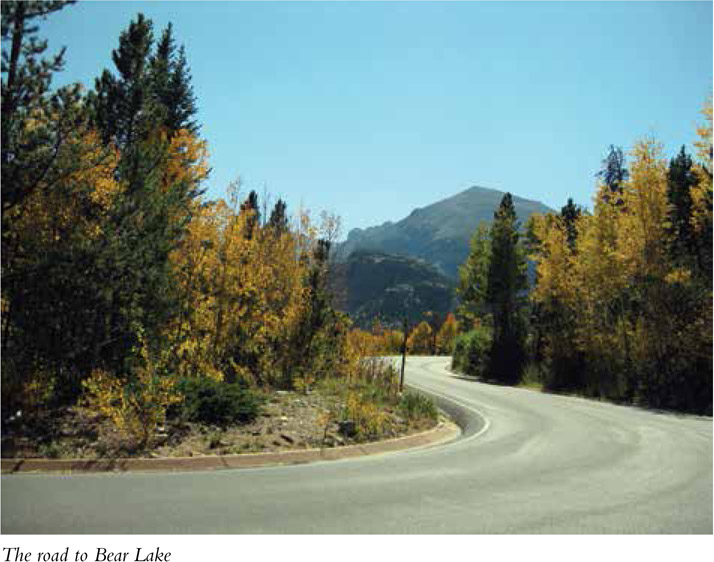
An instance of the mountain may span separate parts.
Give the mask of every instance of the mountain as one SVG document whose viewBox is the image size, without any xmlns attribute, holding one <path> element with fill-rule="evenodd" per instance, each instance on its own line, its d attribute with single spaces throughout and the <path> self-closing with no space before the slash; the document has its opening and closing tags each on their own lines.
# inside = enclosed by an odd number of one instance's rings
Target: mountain
<svg viewBox="0 0 714 562">
<path fill-rule="evenodd" d="M 458 277 L 458 266 L 464 262 L 468 254 L 470 238 L 481 221 L 491 222 L 504 194 L 500 191 L 476 186 L 425 207 L 416 209 L 407 217 L 395 223 L 389 222 L 365 229 L 352 229 L 341 248 L 341 255 L 348 256 L 358 250 L 404 255 L 422 259 L 436 267 L 440 273 L 454 279 Z M 550 212 L 550 208 L 539 202 L 513 196 L 513 202 L 519 219 L 523 225 L 531 214 Z"/>
<path fill-rule="evenodd" d="M 403 256 L 357 250 L 353 252 L 341 266 L 345 269 L 342 277 L 346 283 L 346 310 L 357 326 L 369 328 L 377 317 L 384 325 L 401 326 L 405 313 L 412 324 L 423 319 L 423 312 L 434 311 L 443 318 L 453 307 L 455 282 L 439 273 L 434 267 L 422 260 Z"/>
</svg>

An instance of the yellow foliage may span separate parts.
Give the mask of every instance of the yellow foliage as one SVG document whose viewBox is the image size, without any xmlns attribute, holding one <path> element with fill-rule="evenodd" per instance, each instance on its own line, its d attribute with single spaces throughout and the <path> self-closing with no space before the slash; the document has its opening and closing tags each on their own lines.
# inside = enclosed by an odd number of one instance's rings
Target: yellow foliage
<svg viewBox="0 0 714 562">
<path fill-rule="evenodd" d="M 253 211 L 239 209 L 237 185 L 229 195 L 230 206 L 224 200 L 197 209 L 182 244 L 171 257 L 181 290 L 190 306 L 173 329 L 179 363 L 179 373 L 183 376 L 204 376 L 241 378 L 252 384 L 278 384 L 291 368 L 295 353 L 305 351 L 293 349 L 293 344 L 309 306 L 311 292 L 305 282 L 310 266 L 309 256 L 314 248 L 319 229 L 312 225 L 307 214 L 301 215 L 299 231 L 278 233 L 259 225 L 247 226 L 254 218 Z M 309 387 L 309 374 L 301 373 L 302 379 Z M 341 368 L 333 360 L 332 368 Z"/>
<path fill-rule="evenodd" d="M 84 129 L 75 132 L 62 146 L 57 158 L 58 162 L 68 162 L 62 166 L 71 171 L 50 186 L 41 183 L 15 212 L 18 216 L 14 227 L 19 239 L 49 246 L 62 239 L 70 232 L 82 231 L 92 238 L 97 238 L 102 234 L 99 224 L 109 211 L 115 197 L 123 188 L 115 179 L 114 175 L 119 158 L 118 152 L 112 147 L 107 148 L 103 146 L 96 131 Z"/>
<path fill-rule="evenodd" d="M 377 337 L 370 333 L 358 328 L 355 328 L 349 332 L 348 339 L 350 346 L 359 357 L 368 357 L 378 355 L 381 351 Z"/>
<path fill-rule="evenodd" d="M 455 317 L 453 314 L 449 313 L 437 334 L 436 340 L 437 344 L 437 354 L 449 355 L 452 353 L 454 341 L 458 332 L 458 325 Z"/>
<path fill-rule="evenodd" d="M 170 405 L 181 401 L 181 397 L 175 388 L 175 378 L 161 375 L 158 371 L 158 366 L 149 358 L 144 339 L 140 336 L 140 343 L 139 355 L 143 363 L 135 372 L 133 377 L 129 378 L 115 376 L 97 368 L 82 382 L 84 389 L 83 404 L 90 410 L 110 419 L 115 427 L 126 436 L 131 438 L 140 449 L 147 446 L 158 425 L 164 422 L 167 409 Z"/>
<path fill-rule="evenodd" d="M 712 222 L 712 102 L 711 97 L 707 102 L 702 112 L 705 116 L 706 121 L 704 125 L 697 129 L 699 140 L 694 144 L 698 149 L 698 161 L 694 169 L 698 182 L 691 188 L 692 206 L 691 224 L 696 234 L 705 239 Z"/>
<path fill-rule="evenodd" d="M 623 197 L 624 208 L 618 217 L 617 251 L 620 265 L 628 276 L 639 275 L 648 275 L 663 276 L 667 263 L 667 244 L 666 223 L 668 219 L 667 176 L 667 163 L 662 154 L 662 146 L 650 138 L 637 143 L 632 152 L 633 159 L 630 172 L 630 179 L 625 183 Z"/>
<path fill-rule="evenodd" d="M 350 391 L 347 397 L 345 408 L 345 414 L 346 418 L 354 422 L 358 439 L 364 439 L 379 436 L 384 432 L 388 419 L 385 413 L 378 406 L 378 405 L 362 396 L 358 391 Z"/>
<path fill-rule="evenodd" d="M 429 354 L 432 352 L 433 334 L 432 329 L 427 322 L 423 321 L 414 328 L 414 329 L 409 336 L 407 345 L 410 353 L 415 354 Z"/>
<path fill-rule="evenodd" d="M 184 129 L 180 129 L 174 134 L 169 143 L 168 150 L 168 158 L 163 180 L 164 189 L 168 189 L 177 185 L 186 183 L 194 188 L 207 178 L 209 171 L 207 142 L 196 137 Z"/>
</svg>

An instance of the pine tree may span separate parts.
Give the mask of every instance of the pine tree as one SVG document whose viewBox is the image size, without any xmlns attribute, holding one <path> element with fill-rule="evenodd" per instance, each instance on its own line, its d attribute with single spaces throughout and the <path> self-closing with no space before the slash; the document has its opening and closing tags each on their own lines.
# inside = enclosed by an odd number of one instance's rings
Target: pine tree
<svg viewBox="0 0 714 562">
<path fill-rule="evenodd" d="M 602 170 L 596 174 L 609 189 L 611 193 L 618 194 L 622 192 L 624 182 L 628 179 L 628 172 L 624 155 L 621 148 L 610 145 L 608 154 L 602 162 Z"/>
<path fill-rule="evenodd" d="M 170 77 L 168 94 L 164 101 L 167 111 L 166 125 L 172 132 L 184 128 L 193 134 L 197 134 L 200 128 L 194 117 L 197 112 L 196 100 L 191 82 L 191 77 L 184 46 L 181 46 L 177 58 L 172 65 Z"/>
<path fill-rule="evenodd" d="M 156 46 L 155 53 L 150 59 L 149 68 L 152 93 L 158 103 L 163 114 L 162 119 L 165 127 L 173 132 L 172 128 L 168 126 L 168 106 L 172 95 L 170 82 L 175 58 L 175 43 L 173 35 L 173 28 L 170 22 L 163 31 L 159 41 Z"/>
<path fill-rule="evenodd" d="M 466 261 L 459 269 L 459 285 L 456 291 L 460 301 L 457 311 L 457 317 L 460 325 L 468 330 L 474 325 L 477 320 L 484 317 L 488 312 L 486 303 L 487 299 L 488 269 L 491 257 L 491 243 L 489 227 L 482 222 L 473 235 L 470 242 L 470 252 Z"/>
<path fill-rule="evenodd" d="M 152 88 L 157 102 L 160 106 L 163 114 L 163 125 L 171 135 L 182 129 L 188 130 L 193 136 L 198 133 L 199 127 L 194 118 L 197 112 L 196 101 L 191 82 L 191 77 L 184 46 L 181 46 L 177 54 L 175 43 L 172 24 L 168 23 L 162 34 L 150 63 Z"/>
<path fill-rule="evenodd" d="M 673 257 L 681 259 L 685 255 L 696 257 L 696 242 L 691 223 L 692 206 L 691 189 L 698 182 L 693 167 L 692 157 L 687 154 L 684 146 L 682 146 L 677 156 L 670 161 L 667 177 L 667 195 L 670 206 L 669 211 L 669 225 L 668 232 L 671 238 L 671 249 Z"/>
<path fill-rule="evenodd" d="M 252 190 L 245 201 L 241 205 L 240 209 L 242 213 L 246 214 L 247 218 L 245 225 L 245 235 L 246 239 L 252 239 L 256 229 L 260 224 L 260 214 L 258 196 L 256 192 Z"/>
<path fill-rule="evenodd" d="M 115 199 L 110 218 L 111 224 L 99 254 L 106 281 L 105 294 L 109 295 L 115 312 L 109 315 L 107 329 L 116 343 L 110 359 L 111 367 L 116 371 L 118 358 L 127 357 L 136 345 L 137 329 L 142 331 L 149 346 L 158 346 L 162 328 L 183 310 L 177 303 L 177 293 L 169 257 L 184 235 L 187 224 L 195 210 L 195 200 L 201 192 L 200 184 L 207 174 L 201 142 L 164 126 L 169 113 L 164 101 L 171 88 L 174 51 L 171 25 L 165 29 L 153 54 L 153 23 L 139 14 L 120 35 L 118 47 L 111 53 L 116 75 L 107 70 L 102 73 L 89 100 L 95 123 L 102 133 L 104 141 L 118 147 L 121 157 L 115 175 L 126 189 Z"/>
<path fill-rule="evenodd" d="M 270 215 L 268 222 L 268 227 L 278 234 L 282 234 L 288 231 L 288 221 L 286 213 L 287 205 L 282 199 L 278 199 Z"/>
<path fill-rule="evenodd" d="M 576 246 L 577 234 L 577 221 L 583 212 L 580 207 L 575 205 L 571 197 L 569 198 L 566 205 L 561 208 L 560 216 L 562 217 L 566 230 L 568 243 L 571 249 L 574 250 Z"/>
<path fill-rule="evenodd" d="M 152 97 L 152 88 L 149 70 L 149 57 L 153 41 L 152 22 L 140 13 L 120 35 L 118 48 L 112 52 L 112 59 L 118 73 L 116 78 L 106 69 L 95 83 L 95 93 L 91 99 L 94 110 L 96 123 L 101 128 L 105 139 L 114 141 L 120 149 L 124 150 L 147 136 L 157 122 L 157 109 L 151 107 Z"/>
<path fill-rule="evenodd" d="M 511 194 L 507 193 L 503 198 L 499 208 L 495 213 L 492 228 L 492 250 L 488 273 L 487 300 L 493 315 L 493 341 L 490 360 L 492 377 L 503 382 L 512 383 L 519 380 L 525 357 L 525 326 L 523 316 L 523 298 L 527 285 L 525 256 L 519 245 L 518 224 Z"/>
<path fill-rule="evenodd" d="M 50 90 L 52 75 L 63 68 L 65 48 L 51 58 L 42 58 L 47 48 L 47 41 L 37 38 L 38 21 L 72 3 L 63 1 L 46 1 L 26 2 L 11 0 L 1 3 L 2 25 L 2 72 L 1 135 L 2 203 L 3 233 L 7 230 L 7 211 L 17 206 L 42 182 L 46 182 L 59 150 L 66 138 L 76 116 L 66 115 L 68 106 L 72 106 L 77 97 L 75 89 L 66 89 L 51 95 Z"/>
</svg>

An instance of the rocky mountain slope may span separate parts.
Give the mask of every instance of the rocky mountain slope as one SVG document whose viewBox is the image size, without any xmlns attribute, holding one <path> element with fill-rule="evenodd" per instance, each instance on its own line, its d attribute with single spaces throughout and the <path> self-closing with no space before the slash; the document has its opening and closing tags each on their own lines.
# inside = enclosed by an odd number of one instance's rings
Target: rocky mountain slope
<svg viewBox="0 0 714 562">
<path fill-rule="evenodd" d="M 421 259 L 435 266 L 441 274 L 456 279 L 458 274 L 458 266 L 464 262 L 468 254 L 470 238 L 480 222 L 485 221 L 490 222 L 505 192 L 481 187 L 472 187 L 465 191 L 422 208 L 416 209 L 407 217 L 395 223 L 389 222 L 365 229 L 352 229 L 341 248 L 341 255 L 346 257 L 358 250 L 409 256 Z M 532 213 L 544 213 L 551 210 L 542 203 L 513 196 L 517 214 L 522 225 Z"/>
<path fill-rule="evenodd" d="M 453 308 L 455 282 L 439 273 L 434 267 L 424 261 L 404 256 L 391 255 L 377 252 L 356 251 L 340 266 L 344 268 L 342 277 L 346 284 L 346 300 L 344 307 L 357 326 L 370 328 L 374 320 L 379 319 L 385 326 L 400 326 L 406 314 L 410 323 L 421 321 L 426 311 L 432 311 L 443 317 Z"/>
</svg>

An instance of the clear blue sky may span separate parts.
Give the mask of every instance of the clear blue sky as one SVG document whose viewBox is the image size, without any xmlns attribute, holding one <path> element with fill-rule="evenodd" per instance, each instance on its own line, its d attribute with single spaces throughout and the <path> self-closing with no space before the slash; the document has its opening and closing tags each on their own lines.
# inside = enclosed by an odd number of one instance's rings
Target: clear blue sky
<svg viewBox="0 0 714 562">
<path fill-rule="evenodd" d="M 119 34 L 139 10 L 154 21 L 157 36 L 168 21 L 173 22 L 177 39 L 186 44 L 204 137 L 209 141 L 213 171 L 208 193 L 219 197 L 227 183 L 240 173 L 247 185 L 285 197 L 293 212 L 301 203 L 314 210 L 331 210 L 342 216 L 346 229 L 400 219 L 411 211 L 474 185 L 497 188 L 559 208 L 570 195 L 580 204 L 590 205 L 595 173 L 609 143 L 629 148 L 637 138 L 654 133 L 672 155 L 681 144 L 691 145 L 702 104 L 712 89 L 712 3 L 668 2 L 338 3 L 156 2 L 82 2 L 50 17 L 41 28 L 52 49 L 67 45 L 67 68 L 55 84 L 78 81 L 90 86 L 103 67 L 111 67 L 111 50 L 116 47 Z"/>
</svg>

